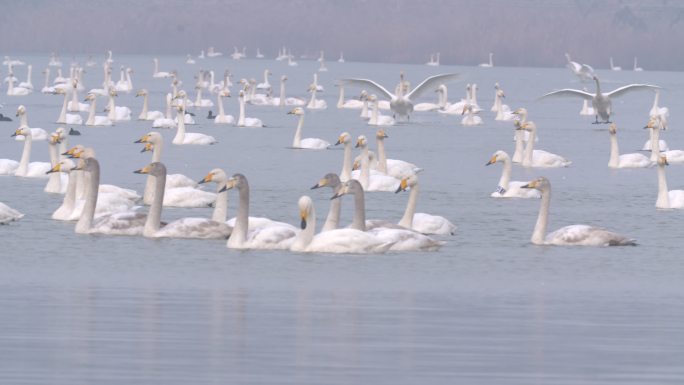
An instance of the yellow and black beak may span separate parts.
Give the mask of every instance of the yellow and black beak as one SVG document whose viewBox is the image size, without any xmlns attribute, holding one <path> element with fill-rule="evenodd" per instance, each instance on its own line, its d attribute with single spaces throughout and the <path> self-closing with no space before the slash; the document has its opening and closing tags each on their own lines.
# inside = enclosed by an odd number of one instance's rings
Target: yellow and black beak
<svg viewBox="0 0 684 385">
<path fill-rule="evenodd" d="M 139 152 L 143 153 L 145 152 L 152 151 L 154 149 L 154 145 L 151 143 L 145 143 L 145 145 L 141 151 Z"/>
<path fill-rule="evenodd" d="M 356 148 L 363 146 L 363 139 L 358 139 L 360 140 L 357 140 L 355 147 Z"/>
<path fill-rule="evenodd" d="M 321 179 L 317 184 L 312 187 L 311 188 L 311 189 L 315 189 L 323 187 L 327 185 L 327 179 Z"/>
<path fill-rule="evenodd" d="M 136 143 L 147 143 L 149 139 L 149 135 L 144 135 L 139 139 L 133 142 Z"/>
<path fill-rule="evenodd" d="M 493 164 L 497 162 L 497 157 L 495 154 L 485 165 L 487 166 Z"/>
<path fill-rule="evenodd" d="M 230 178 L 226 183 L 223 188 L 218 191 L 219 193 L 225 191 L 229 190 L 235 187 L 237 180 L 234 178 Z"/>
<path fill-rule="evenodd" d="M 307 223 L 306 218 L 306 211 L 302 210 L 300 210 L 300 216 L 301 220 L 300 227 L 302 230 L 306 228 Z"/>
<path fill-rule="evenodd" d="M 343 143 L 344 143 L 344 138 L 343 136 L 339 136 L 337 142 L 336 141 L 335 145 L 339 145 Z"/>
<path fill-rule="evenodd" d="M 525 185 L 521 186 L 521 188 L 525 188 L 530 189 L 536 188 L 538 184 L 536 180 L 530 182 Z"/>
<path fill-rule="evenodd" d="M 134 173 L 141 174 L 149 174 L 150 170 L 150 166 L 149 165 L 142 168 L 143 169 L 135 170 Z"/>
<path fill-rule="evenodd" d="M 406 191 L 406 190 L 408 187 L 408 180 L 407 178 L 403 178 L 400 183 L 399 186 L 395 192 L 396 193 L 398 193 L 402 191 Z"/>
<path fill-rule="evenodd" d="M 209 182 L 213 181 L 213 175 L 214 174 L 210 173 L 209 174 L 199 181 L 198 184 L 208 183 Z"/>
<path fill-rule="evenodd" d="M 23 135 L 21 133 L 21 129 L 17 129 L 11 136 L 11 137 L 15 137 L 19 135 Z"/>
<path fill-rule="evenodd" d="M 58 163 L 48 171 L 45 173 L 48 174 L 56 172 L 60 172 L 61 170 L 61 165 L 62 164 Z"/>
</svg>

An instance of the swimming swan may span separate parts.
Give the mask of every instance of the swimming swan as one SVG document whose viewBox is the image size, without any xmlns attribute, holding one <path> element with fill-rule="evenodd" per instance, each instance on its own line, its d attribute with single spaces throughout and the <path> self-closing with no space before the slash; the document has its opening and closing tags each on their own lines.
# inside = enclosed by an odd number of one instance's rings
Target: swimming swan
<svg viewBox="0 0 684 385">
<path fill-rule="evenodd" d="M 32 147 L 32 134 L 30 128 L 17 128 L 12 136 L 22 135 L 25 137 L 23 150 L 21 159 L 14 173 L 15 176 L 37 178 L 47 178 L 46 172 L 52 167 L 49 162 L 30 162 L 31 151 Z"/>
<path fill-rule="evenodd" d="M 359 180 L 365 191 L 379 191 L 394 192 L 398 187 L 400 181 L 396 178 L 380 173 L 370 173 L 368 143 L 367 139 L 364 135 L 360 135 L 357 140 L 356 147 L 361 149 L 361 170 L 357 173 L 352 173 L 352 178 Z"/>
<path fill-rule="evenodd" d="M 541 167 L 545 168 L 568 167 L 572 162 L 559 155 L 542 150 L 534 150 L 534 144 L 536 137 L 536 125 L 533 121 L 529 121 L 517 127 L 516 130 L 524 130 L 529 131 L 530 134 L 524 150 L 522 162 L 522 167 Z"/>
<path fill-rule="evenodd" d="M 434 215 L 423 213 L 415 213 L 419 189 L 417 174 L 410 177 L 402 179 L 396 193 L 410 189 L 407 205 L 404 213 L 398 224 L 403 227 L 416 231 L 423 234 L 432 235 L 453 235 L 458 227 L 443 216 Z"/>
<path fill-rule="evenodd" d="M 25 215 L 1 202 L 0 203 L 0 225 L 8 224 L 9 222 L 16 221 L 24 217 Z"/>
<path fill-rule="evenodd" d="M 63 105 L 56 123 L 61 124 L 69 124 L 82 125 L 83 121 L 82 117 L 78 114 L 71 114 L 67 113 L 67 109 L 69 101 L 67 92 L 62 89 L 57 89 L 55 92 L 56 95 L 64 95 Z"/>
<path fill-rule="evenodd" d="M 148 111 L 148 97 L 149 95 L 147 89 L 141 89 L 136 93 L 136 97 L 143 96 L 143 106 L 141 111 L 138 117 L 138 121 L 139 120 L 153 121 L 157 119 L 163 118 L 166 116 L 160 111 L 155 110 L 153 111 Z"/>
<path fill-rule="evenodd" d="M 528 182 L 514 181 L 510 181 L 512 168 L 512 163 L 510 158 L 506 152 L 499 150 L 494 153 L 491 158 L 486 164 L 487 166 L 498 162 L 503 163 L 503 167 L 501 176 L 497 186 L 496 191 L 492 192 L 490 196 L 494 198 L 508 198 L 512 197 L 517 198 L 540 198 L 541 194 L 537 190 L 531 189 L 524 189 L 520 188 Z"/>
<path fill-rule="evenodd" d="M 658 195 L 656 203 L 656 208 L 664 209 L 679 208 L 684 208 L 684 190 L 668 190 L 665 172 L 665 166 L 669 165 L 666 156 L 660 156 L 658 163 Z"/>
<path fill-rule="evenodd" d="M 186 132 L 184 116 L 185 116 L 185 108 L 182 103 L 176 108 L 178 109 L 177 118 L 177 132 L 172 142 L 173 144 L 180 145 L 211 145 L 217 143 L 217 140 L 212 136 L 199 133 L 188 133 Z"/>
<path fill-rule="evenodd" d="M 215 124 L 228 124 L 232 125 L 235 124 L 235 118 L 231 115 L 226 115 L 223 104 L 223 97 L 230 97 L 230 92 L 226 89 L 225 89 L 217 93 L 218 114 L 213 118 Z"/>
<path fill-rule="evenodd" d="M 299 107 L 296 107 L 287 113 L 291 115 L 299 116 L 299 118 L 292 145 L 293 148 L 304 149 L 324 150 L 330 147 L 330 143 L 324 140 L 317 138 L 301 138 L 305 112 L 303 108 Z"/>
<path fill-rule="evenodd" d="M 651 130 L 651 144 L 652 142 L 650 161 L 657 162 L 661 155 L 665 155 L 668 159 L 668 163 L 675 164 L 684 164 L 684 150 L 673 150 L 661 151 L 659 146 L 654 144 L 660 143 L 659 135 L 662 128 L 661 118 L 657 116 L 649 119 L 649 121 L 645 127 Z"/>
<path fill-rule="evenodd" d="M 95 115 L 96 105 L 96 95 L 91 93 L 86 96 L 85 101 L 90 101 L 90 108 L 88 117 L 85 124 L 88 126 L 109 126 L 113 125 L 112 120 L 110 120 L 108 116 L 99 116 Z"/>
<path fill-rule="evenodd" d="M 611 123 L 609 129 L 611 145 L 609 162 L 608 163 L 608 167 L 613 168 L 641 168 L 653 166 L 653 162 L 646 156 L 640 153 L 619 154 L 619 149 L 617 139 L 617 129 L 615 123 Z"/>
<path fill-rule="evenodd" d="M 20 118 L 19 128 L 29 128 L 27 116 L 27 111 L 24 105 L 18 106 L 17 111 L 15 116 Z M 48 140 L 49 136 L 47 131 L 41 128 L 30 128 L 31 133 L 33 141 L 39 141 Z M 24 135 L 17 135 L 14 140 L 20 141 L 24 140 Z"/>
<path fill-rule="evenodd" d="M 323 227 L 322 226 L 321 232 L 337 229 L 339 225 L 340 214 L 341 210 L 341 199 L 332 199 L 330 202 L 330 208 Z M 334 173 L 327 173 L 320 181 L 310 189 L 315 189 L 323 187 L 330 187 L 335 195 L 341 187 L 341 183 L 338 175 Z"/>
<path fill-rule="evenodd" d="M 264 126 L 261 120 L 257 118 L 251 118 L 245 116 L 245 93 L 241 90 L 239 93 L 239 115 L 237 123 L 237 127 L 264 127 Z"/>
<path fill-rule="evenodd" d="M 549 181 L 544 177 L 540 177 L 521 187 L 532 188 L 539 190 L 542 196 L 539 213 L 531 239 L 531 242 L 536 245 L 583 246 L 617 246 L 636 245 L 636 241 L 616 233 L 597 227 L 585 225 L 572 225 L 561 228 L 547 235 L 547 230 L 548 218 L 551 194 L 551 186 Z"/>
</svg>

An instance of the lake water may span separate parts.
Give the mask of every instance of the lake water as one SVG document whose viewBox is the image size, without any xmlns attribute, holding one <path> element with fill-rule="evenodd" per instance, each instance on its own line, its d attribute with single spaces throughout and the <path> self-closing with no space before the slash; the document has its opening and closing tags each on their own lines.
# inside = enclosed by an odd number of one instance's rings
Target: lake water
<svg viewBox="0 0 684 385">
<path fill-rule="evenodd" d="M 359 110 L 337 110 L 335 80 L 346 77 L 371 78 L 393 90 L 402 69 L 413 85 L 435 73 L 458 72 L 461 79 L 449 84 L 450 101 L 462 99 L 466 83 L 478 83 L 484 126 L 462 127 L 460 117 L 415 112 L 410 123 L 387 128 L 387 155 L 423 166 L 418 211 L 443 215 L 459 226 L 438 252 L 410 252 L 379 255 L 337 255 L 228 250 L 224 241 L 185 240 L 76 235 L 73 224 L 49 219 L 63 197 L 42 192 L 46 180 L 0 177 L 1 201 L 27 214 L 22 220 L 0 228 L 0 384 L 562 384 L 681 384 L 684 380 L 684 269 L 681 210 L 655 210 L 657 186 L 656 169 L 612 170 L 607 167 L 609 144 L 606 125 L 591 125 L 592 118 L 578 116 L 582 101 L 572 99 L 536 100 L 553 89 L 582 86 L 566 68 L 491 68 L 330 62 L 328 73 L 318 73 L 329 109 L 307 113 L 303 135 L 335 141 L 342 131 L 373 137 L 375 129 L 358 118 Z M 195 109 L 197 123 L 187 130 L 214 135 L 220 143 L 213 146 L 171 146 L 174 131 L 160 130 L 168 142 L 163 159 L 171 173 L 182 173 L 198 180 L 214 167 L 245 174 L 251 185 L 251 214 L 299 224 L 297 199 L 306 194 L 315 199 L 320 227 L 326 213 L 331 190 L 309 190 L 324 174 L 341 170 L 342 150 L 310 151 L 289 149 L 297 121 L 285 108 L 247 106 L 247 115 L 261 118 L 268 127 L 257 129 L 216 126 L 205 118 L 207 109 Z M 538 247 L 529 242 L 540 201 L 490 199 L 501 172 L 500 165 L 484 166 L 496 149 L 513 153 L 512 122 L 496 122 L 490 110 L 496 81 L 501 83 L 511 108 L 526 107 L 538 127 L 538 147 L 572 159 L 570 168 L 542 170 L 513 167 L 514 181 L 547 176 L 553 185 L 550 230 L 576 222 L 604 226 L 637 239 L 637 248 Z M 133 141 L 151 130 L 151 122 L 130 121 L 104 128 L 76 127 L 84 134 L 68 141 L 95 147 L 102 167 L 102 181 L 142 191 L 146 177 L 131 173 L 150 162 Z M 271 60 L 208 59 L 188 66 L 183 57 L 160 56 L 161 70 L 176 69 L 194 100 L 194 73 L 200 68 L 215 70 L 218 78 L 228 68 L 236 78 L 262 78 L 265 67 L 272 70 L 271 85 L 286 73 L 288 96 L 303 96 L 319 63 L 301 60 L 297 68 Z M 670 129 L 663 134 L 672 149 L 684 148 L 680 101 L 684 99 L 681 73 L 614 71 L 598 71 L 606 90 L 634 82 L 662 85 L 661 105 L 670 107 Z M 645 126 L 654 93 L 633 93 L 613 102 L 622 153 L 640 149 L 647 137 Z M 54 131 L 63 97 L 36 93 L 22 97 L 7 97 L 3 87 L 0 112 L 12 118 L 19 103 L 27 106 L 29 125 Z M 152 57 L 115 55 L 113 80 L 117 80 L 119 64 L 134 67 L 133 85 L 150 90 L 150 109 L 163 110 L 162 96 L 170 89 L 168 79 L 152 79 Z M 400 220 L 408 194 L 370 193 L 366 198 L 368 217 Z M 19 123 L 0 121 L 0 158 L 20 159 L 22 144 L 9 137 Z M 47 56 L 23 56 L 34 68 L 33 85 L 40 91 Z M 210 215 L 210 209 L 164 209 L 163 219 Z M 684 172 L 680 165 L 667 168 L 670 189 L 684 188 Z M 103 69 L 98 65 L 85 74 L 86 89 L 101 87 Z M 142 100 L 121 92 L 116 104 L 129 106 L 137 117 Z M 32 160 L 48 160 L 45 142 L 35 142 Z M 238 116 L 236 86 L 225 112 Z M 351 221 L 351 200 L 345 198 L 343 222 Z M 230 192 L 229 215 L 235 214 L 236 193 Z M 23 82 L 26 67 L 16 67 L 15 74 Z M 361 90 L 346 88 L 348 98 Z"/>
</svg>

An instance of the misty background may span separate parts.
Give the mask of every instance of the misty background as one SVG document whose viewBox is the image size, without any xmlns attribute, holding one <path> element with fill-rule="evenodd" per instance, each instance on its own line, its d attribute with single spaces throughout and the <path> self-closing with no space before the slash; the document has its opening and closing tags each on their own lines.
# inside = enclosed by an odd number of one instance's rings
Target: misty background
<svg viewBox="0 0 684 385">
<path fill-rule="evenodd" d="M 0 16 L 0 56 L 56 52 L 66 61 L 71 54 L 104 55 L 109 48 L 116 53 L 147 54 L 197 54 L 209 46 L 229 56 L 234 46 L 247 48 L 248 57 L 253 57 L 258 46 L 268 59 L 275 57 L 280 46 L 287 46 L 297 58 L 303 56 L 314 57 L 323 49 L 329 61 L 337 59 L 341 50 L 347 60 L 376 62 L 421 63 L 428 61 L 431 53 L 441 52 L 441 64 L 472 65 L 487 61 L 489 52 L 493 52 L 495 66 L 563 66 L 566 62 L 564 53 L 569 51 L 573 60 L 600 68 L 608 68 L 610 55 L 622 69 L 632 69 L 634 56 L 638 57 L 640 66 L 647 70 L 684 70 L 684 51 L 678 49 L 684 37 L 684 2 L 664 0 L 653 1 L 623 0 L 352 0 L 329 1 L 313 0 L 201 0 L 191 1 L 169 0 L 60 0 L 0 0 L 3 10 Z"/>
</svg>

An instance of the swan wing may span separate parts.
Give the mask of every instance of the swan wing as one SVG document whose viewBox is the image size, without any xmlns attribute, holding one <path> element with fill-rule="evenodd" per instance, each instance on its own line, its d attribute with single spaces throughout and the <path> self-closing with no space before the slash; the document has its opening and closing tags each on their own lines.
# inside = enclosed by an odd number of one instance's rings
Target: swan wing
<svg viewBox="0 0 684 385">
<path fill-rule="evenodd" d="M 446 242 L 436 240 L 415 231 L 405 229 L 387 228 L 381 227 L 370 230 L 380 241 L 393 244 L 392 245 L 389 250 L 398 251 L 434 251 L 439 249 Z"/>
<path fill-rule="evenodd" d="M 618 88 L 606 94 L 606 96 L 611 97 L 618 97 L 623 95 L 628 92 L 636 90 L 647 89 L 660 89 L 661 87 L 655 85 L 643 84 L 631 84 Z"/>
<path fill-rule="evenodd" d="M 187 238 L 216 239 L 227 239 L 232 232 L 232 228 L 223 222 L 219 222 L 204 218 L 183 218 L 169 223 L 158 231 L 155 236 L 160 237 Z"/>
<path fill-rule="evenodd" d="M 6 224 L 12 221 L 15 221 L 23 217 L 25 215 L 18 211 L 8 206 L 1 202 L 0 203 L 0 224 Z"/>
<path fill-rule="evenodd" d="M 412 224 L 412 229 L 423 234 L 429 235 L 433 234 L 438 235 L 453 235 L 458 227 L 444 217 L 436 215 L 432 215 L 424 213 L 415 213 Z"/>
<path fill-rule="evenodd" d="M 380 94 L 383 98 L 391 99 L 395 98 L 395 95 L 379 84 L 372 80 L 366 79 L 350 78 L 352 79 L 343 79 L 339 81 L 339 85 L 356 85 L 368 88 L 373 92 Z"/>
<path fill-rule="evenodd" d="M 613 246 L 636 245 L 635 240 L 628 238 L 616 233 L 606 230 L 602 228 L 585 225 L 571 225 L 559 229 L 547 235 L 546 243 L 558 245 L 572 245 L 595 246 Z"/>
<path fill-rule="evenodd" d="M 114 235 L 141 235 L 146 218 L 146 214 L 130 211 L 128 212 L 121 212 L 97 218 L 93 224 L 91 232 Z"/>
<path fill-rule="evenodd" d="M 590 100 L 594 98 L 594 94 L 585 91 L 573 89 L 560 89 L 562 90 L 553 91 L 546 94 L 539 98 L 542 99 L 547 97 L 568 96 L 573 96 L 580 97 L 584 99 Z"/>
<path fill-rule="evenodd" d="M 445 74 L 441 74 L 432 76 L 427 78 L 417 86 L 408 93 L 407 98 L 412 99 L 417 98 L 427 91 L 434 90 L 441 84 L 450 80 L 457 78 L 459 75 L 455 73 L 449 73 Z"/>
</svg>

